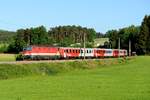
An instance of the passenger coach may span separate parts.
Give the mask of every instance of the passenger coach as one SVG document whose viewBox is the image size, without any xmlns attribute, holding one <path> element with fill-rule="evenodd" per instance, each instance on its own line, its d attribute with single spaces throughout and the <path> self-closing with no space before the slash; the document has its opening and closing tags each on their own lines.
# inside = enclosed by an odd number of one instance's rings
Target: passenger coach
<svg viewBox="0 0 150 100">
<path fill-rule="evenodd" d="M 127 50 L 122 49 L 118 50 L 120 49 L 109 49 L 93 48 L 80 48 L 64 47 L 55 47 L 39 46 L 28 46 L 26 49 L 25 47 L 21 53 L 24 59 L 40 60 L 47 59 L 47 60 L 50 59 L 70 59 L 74 58 L 75 59 L 84 58 L 85 55 L 85 58 L 97 58 L 114 57 L 118 57 L 118 56 L 122 57 L 127 56 Z"/>
</svg>

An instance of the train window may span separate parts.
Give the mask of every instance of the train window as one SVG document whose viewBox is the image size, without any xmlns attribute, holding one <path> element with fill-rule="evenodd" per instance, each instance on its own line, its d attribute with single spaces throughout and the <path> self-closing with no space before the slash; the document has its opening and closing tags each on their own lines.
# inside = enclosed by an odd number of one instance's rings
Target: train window
<svg viewBox="0 0 150 100">
<path fill-rule="evenodd" d="M 78 50 L 78 53 L 80 53 L 80 50 Z"/>
<path fill-rule="evenodd" d="M 71 48 L 70 51 L 69 53 L 71 53 Z"/>
<path fill-rule="evenodd" d="M 87 52 L 88 54 L 88 49 Z"/>
<path fill-rule="evenodd" d="M 91 53 L 94 51 L 90 50 L 90 54 Z"/>
<path fill-rule="evenodd" d="M 83 50 L 81 50 L 81 53 L 83 53 Z"/>
<path fill-rule="evenodd" d="M 89 50 L 89 53 L 91 53 L 91 50 Z"/>
<path fill-rule="evenodd" d="M 105 52 L 107 53 L 111 53 L 113 52 L 109 50 L 107 51 Z"/>
<path fill-rule="evenodd" d="M 78 53 L 78 50 L 76 50 L 76 53 Z"/>
<path fill-rule="evenodd" d="M 100 49 L 100 53 L 103 53 L 102 49 L 101 51 Z"/>
</svg>

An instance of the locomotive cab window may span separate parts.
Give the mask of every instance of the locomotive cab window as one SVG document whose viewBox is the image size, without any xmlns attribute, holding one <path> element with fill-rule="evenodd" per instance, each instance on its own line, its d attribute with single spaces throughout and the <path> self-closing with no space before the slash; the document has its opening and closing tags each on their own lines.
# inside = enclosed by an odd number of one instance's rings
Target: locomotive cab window
<svg viewBox="0 0 150 100">
<path fill-rule="evenodd" d="M 32 50 L 32 47 L 28 47 L 23 49 L 24 50 L 28 50 L 28 51 Z"/>
</svg>

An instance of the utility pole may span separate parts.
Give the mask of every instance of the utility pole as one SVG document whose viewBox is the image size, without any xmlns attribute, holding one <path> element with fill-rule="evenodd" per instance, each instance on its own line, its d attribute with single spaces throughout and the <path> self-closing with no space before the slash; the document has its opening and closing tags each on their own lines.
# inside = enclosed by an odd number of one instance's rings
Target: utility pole
<svg viewBox="0 0 150 100">
<path fill-rule="evenodd" d="M 129 56 L 131 56 L 131 40 L 129 38 Z"/>
<path fill-rule="evenodd" d="M 84 61 L 85 59 L 85 51 L 86 53 L 85 46 L 85 31 L 84 34 Z"/>
<path fill-rule="evenodd" d="M 119 50 L 118 56 L 120 59 L 120 38 L 119 36 L 118 45 L 118 52 Z"/>
</svg>

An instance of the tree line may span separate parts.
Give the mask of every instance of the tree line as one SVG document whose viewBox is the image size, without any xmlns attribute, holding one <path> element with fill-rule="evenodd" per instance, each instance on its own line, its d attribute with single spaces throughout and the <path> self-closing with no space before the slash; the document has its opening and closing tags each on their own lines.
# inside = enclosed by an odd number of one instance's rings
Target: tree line
<svg viewBox="0 0 150 100">
<path fill-rule="evenodd" d="M 17 35 L 16 34 L 16 32 L 9 31 L 1 30 L 0 31 L 0 43 L 9 43 L 10 41 L 11 39 L 12 41 L 13 36 Z"/>
<path fill-rule="evenodd" d="M 69 46 L 76 47 L 83 47 L 84 39 L 86 40 L 86 47 L 93 47 L 93 43 L 95 38 L 109 38 L 109 42 L 105 43 L 103 47 L 105 48 L 109 48 L 116 49 L 118 48 L 119 37 L 120 39 L 120 48 L 128 50 L 129 46 L 129 41 L 131 41 L 131 48 L 132 52 L 136 52 L 138 54 L 150 54 L 150 15 L 145 15 L 145 16 L 140 26 L 136 26 L 132 25 L 131 26 L 122 28 L 118 30 L 114 29 L 112 30 L 108 30 L 105 34 L 98 32 L 96 33 L 95 29 L 78 26 L 73 25 L 63 26 L 59 26 L 51 28 L 48 30 L 43 26 L 35 27 L 24 29 L 20 29 L 15 32 L 4 31 L 0 31 L 0 34 L 1 42 L 7 41 L 7 42 L 9 45 L 7 51 L 8 52 L 18 53 L 19 52 L 23 50 L 23 48 L 29 45 L 47 45 L 52 46 L 71 47 Z M 1 48 L 3 49 L 1 50 L 6 52 L 6 49 Z M 6 43 L 6 46 L 2 46 L 5 47 L 8 45 Z M 13 33 L 9 35 L 8 33 Z"/>
<path fill-rule="evenodd" d="M 120 47 L 121 49 L 125 49 L 128 50 L 129 48 L 129 41 L 131 41 L 131 46 L 132 44 L 131 48 L 132 52 L 135 51 L 136 51 L 137 47 L 138 36 L 140 32 L 140 28 L 139 26 L 135 26 L 133 25 L 131 26 L 117 30 L 110 30 L 106 32 L 105 37 L 108 37 L 110 42 L 109 43 L 110 47 L 113 48 L 118 48 L 119 45 L 118 44 L 120 38 Z"/>
<path fill-rule="evenodd" d="M 122 45 L 120 45 L 122 49 L 124 49 L 128 50 L 129 48 L 129 41 L 131 41 L 131 48 L 132 52 L 135 52 L 140 55 L 149 54 L 150 54 L 150 16 L 146 15 L 143 20 L 141 24 L 141 26 L 136 26 L 132 25 L 128 27 L 123 28 L 118 30 L 111 30 L 107 31 L 105 35 L 104 36 L 104 37 L 108 37 L 110 41 L 108 45 L 111 45 L 111 48 L 118 48 L 118 42 L 120 37 L 120 44 Z"/>
<path fill-rule="evenodd" d="M 43 45 L 56 46 L 60 46 L 67 47 L 65 46 L 83 47 L 84 37 L 86 41 L 86 46 L 91 48 L 94 41 L 95 36 L 96 38 L 96 32 L 95 30 L 91 28 L 87 28 L 79 26 L 74 26 L 76 25 L 71 26 L 67 25 L 69 26 L 60 26 L 52 28 L 49 28 L 51 29 L 47 31 L 45 27 L 44 26 L 40 26 L 35 28 L 19 29 L 16 33 L 17 33 L 9 47 L 8 51 L 17 53 L 23 50 L 24 47 L 31 45 Z"/>
</svg>

